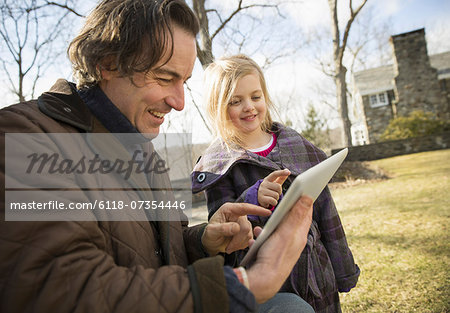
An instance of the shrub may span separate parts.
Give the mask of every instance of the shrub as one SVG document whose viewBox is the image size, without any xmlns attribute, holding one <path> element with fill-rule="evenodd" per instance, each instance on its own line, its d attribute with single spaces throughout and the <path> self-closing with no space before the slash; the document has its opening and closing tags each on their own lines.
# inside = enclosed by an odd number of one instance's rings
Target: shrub
<svg viewBox="0 0 450 313">
<path fill-rule="evenodd" d="M 304 130 L 301 133 L 301 135 L 318 147 L 322 149 L 326 149 L 330 143 L 328 127 L 326 125 L 326 121 L 320 117 L 318 113 L 314 108 L 312 104 L 309 104 L 308 110 L 305 122 L 306 126 Z"/>
<path fill-rule="evenodd" d="M 450 129 L 450 123 L 436 118 L 434 114 L 430 112 L 425 112 L 421 110 L 416 110 L 411 112 L 408 116 L 403 116 L 392 119 L 384 132 L 380 137 L 380 141 L 385 141 L 403 139 L 414 137 L 430 135 L 443 132 Z"/>
</svg>

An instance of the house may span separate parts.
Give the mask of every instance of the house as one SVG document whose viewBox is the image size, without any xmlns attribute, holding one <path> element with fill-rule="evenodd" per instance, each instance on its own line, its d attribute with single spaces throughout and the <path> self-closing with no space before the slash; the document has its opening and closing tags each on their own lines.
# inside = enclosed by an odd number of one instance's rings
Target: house
<svg viewBox="0 0 450 313">
<path fill-rule="evenodd" d="M 352 131 L 353 145 L 359 145 L 377 142 L 380 136 L 384 131 L 393 117 L 407 115 L 411 111 L 420 109 L 424 111 L 434 112 L 439 118 L 450 119 L 450 51 L 428 56 L 424 29 L 419 29 L 410 32 L 392 36 L 390 40 L 393 50 L 394 63 L 358 72 L 353 75 L 353 104 Z"/>
</svg>

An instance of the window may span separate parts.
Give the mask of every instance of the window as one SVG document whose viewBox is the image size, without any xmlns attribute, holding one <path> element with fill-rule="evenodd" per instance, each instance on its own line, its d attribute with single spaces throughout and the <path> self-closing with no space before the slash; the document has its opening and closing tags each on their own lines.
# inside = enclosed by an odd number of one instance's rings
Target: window
<svg viewBox="0 0 450 313">
<path fill-rule="evenodd" d="M 440 87 L 441 87 L 441 91 L 445 91 L 443 92 L 447 91 L 446 80 L 447 79 L 441 79 L 440 81 L 439 79 Z"/>
<path fill-rule="evenodd" d="M 374 94 L 370 95 L 370 106 L 373 107 L 377 107 L 385 105 L 389 104 L 388 103 L 387 91 L 382 93 Z"/>
<path fill-rule="evenodd" d="M 370 102 L 372 106 L 377 104 L 378 100 L 377 102 L 377 95 L 371 95 L 370 98 Z"/>
</svg>

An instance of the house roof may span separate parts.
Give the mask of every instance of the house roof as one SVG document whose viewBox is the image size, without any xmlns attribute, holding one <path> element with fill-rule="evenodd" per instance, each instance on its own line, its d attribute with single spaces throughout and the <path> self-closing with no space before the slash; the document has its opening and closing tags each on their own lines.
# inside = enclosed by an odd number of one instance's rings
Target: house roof
<svg viewBox="0 0 450 313">
<path fill-rule="evenodd" d="M 366 95 L 395 89 L 393 80 L 395 76 L 394 64 L 387 65 L 362 71 L 355 73 L 353 79 L 356 87 L 361 95 Z M 450 51 L 429 56 L 431 66 L 437 69 L 439 78 L 450 78 Z"/>
<path fill-rule="evenodd" d="M 439 78 L 441 79 L 444 78 L 450 78 L 450 51 L 442 53 L 429 56 L 431 66 L 437 69 Z"/>
<path fill-rule="evenodd" d="M 361 95 L 372 94 L 394 89 L 393 78 L 394 80 L 394 66 L 392 64 L 357 72 L 354 75 L 354 82 Z"/>
</svg>

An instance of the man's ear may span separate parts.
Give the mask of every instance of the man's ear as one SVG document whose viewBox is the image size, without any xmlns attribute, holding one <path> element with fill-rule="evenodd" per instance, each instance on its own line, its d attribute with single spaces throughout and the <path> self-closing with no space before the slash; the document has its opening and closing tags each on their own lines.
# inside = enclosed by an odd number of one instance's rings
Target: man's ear
<svg viewBox="0 0 450 313">
<path fill-rule="evenodd" d="M 108 70 L 101 66 L 99 66 L 99 69 L 101 74 L 102 80 L 110 80 L 114 77 L 115 73 L 115 71 L 112 71 Z"/>
<path fill-rule="evenodd" d="M 97 67 L 100 72 L 102 79 L 106 80 L 110 80 L 111 79 L 116 75 L 116 71 L 110 69 L 114 67 L 112 65 L 115 60 L 114 56 L 109 56 L 101 60 L 101 61 L 97 66 Z"/>
</svg>

